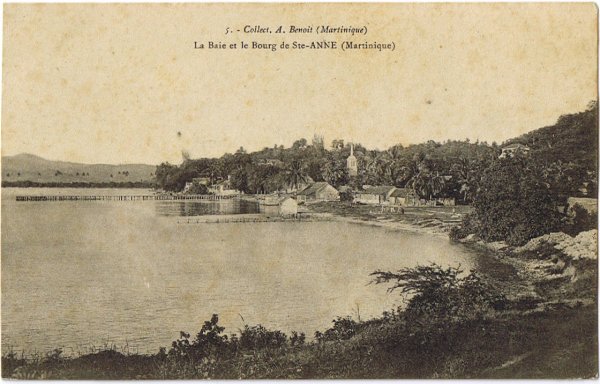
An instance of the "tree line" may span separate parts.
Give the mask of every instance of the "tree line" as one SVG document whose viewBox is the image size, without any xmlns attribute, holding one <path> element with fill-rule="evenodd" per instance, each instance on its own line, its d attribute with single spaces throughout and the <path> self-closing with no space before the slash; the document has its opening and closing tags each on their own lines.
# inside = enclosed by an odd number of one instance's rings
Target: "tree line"
<svg viewBox="0 0 600 384">
<path fill-rule="evenodd" d="M 350 144 L 334 139 L 330 148 L 326 148 L 318 139 L 309 144 L 305 138 L 296 141 L 288 148 L 278 145 L 248 154 L 242 147 L 233 154 L 226 154 L 219 158 L 185 159 L 180 166 L 164 163 L 158 166 L 155 174 L 158 187 L 168 191 L 181 191 L 187 182 L 200 177 L 206 178 L 210 184 L 229 178 L 232 188 L 248 193 L 267 193 L 296 188 L 304 183 L 325 181 L 336 187 L 347 185 L 356 190 L 365 185 L 389 185 L 414 188 L 419 195 L 426 198 L 434 196 L 454 196 L 470 203 L 476 188 L 477 174 L 496 159 L 500 152 L 498 145 L 479 142 L 452 140 L 440 143 L 434 141 L 405 147 L 401 144 L 395 145 L 386 150 L 368 149 L 359 143 L 353 143 L 358 165 L 358 175 L 350 177 L 345 163 L 350 153 Z"/>
<path fill-rule="evenodd" d="M 249 154 L 242 146 L 234 154 L 228 153 L 218 158 L 185 159 L 181 165 L 163 163 L 158 166 L 155 174 L 158 187 L 167 191 L 181 191 L 186 183 L 195 178 L 204 177 L 210 184 L 229 178 L 231 188 L 247 193 L 269 193 L 294 188 L 311 181 L 326 181 L 335 187 L 350 186 L 354 191 L 365 185 L 388 185 L 413 189 L 420 198 L 453 197 L 467 205 L 474 202 L 484 176 L 499 160 L 502 148 L 496 143 L 462 140 L 433 141 L 405 146 L 397 144 L 383 150 L 369 149 L 359 143 L 353 143 L 358 165 L 358 176 L 349 176 L 345 161 L 350 154 L 350 144 L 338 139 L 332 141 L 330 146 L 326 147 L 321 136 L 315 136 L 310 143 L 305 139 L 296 140 L 289 148 L 277 144 Z M 529 167 L 536 170 L 542 182 L 562 196 L 581 195 L 581 186 L 586 186 L 589 194 L 593 194 L 597 184 L 597 102 L 591 102 L 587 110 L 583 112 L 561 116 L 555 125 L 536 130 L 508 141 L 504 144 L 520 143 L 528 146 L 531 150 L 526 161 Z"/>
</svg>

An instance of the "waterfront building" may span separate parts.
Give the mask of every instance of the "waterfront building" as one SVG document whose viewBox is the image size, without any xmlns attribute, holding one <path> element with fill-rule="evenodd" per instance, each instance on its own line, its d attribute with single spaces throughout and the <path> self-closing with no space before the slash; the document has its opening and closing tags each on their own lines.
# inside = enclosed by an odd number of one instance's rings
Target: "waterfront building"
<svg viewBox="0 0 600 384">
<path fill-rule="evenodd" d="M 361 191 L 356 192 L 354 200 L 356 202 L 366 204 L 374 204 L 389 203 L 392 194 L 397 188 L 393 186 L 375 186 L 371 187 L 368 187 Z"/>
<path fill-rule="evenodd" d="M 299 202 L 324 201 L 335 201 L 339 200 L 339 192 L 332 186 L 326 182 L 316 182 L 311 185 L 297 193 L 297 198 Z"/>
<path fill-rule="evenodd" d="M 419 204 L 419 198 L 412 188 L 396 188 L 390 195 L 390 203 L 392 204 L 404 206 L 414 206 Z"/>
</svg>

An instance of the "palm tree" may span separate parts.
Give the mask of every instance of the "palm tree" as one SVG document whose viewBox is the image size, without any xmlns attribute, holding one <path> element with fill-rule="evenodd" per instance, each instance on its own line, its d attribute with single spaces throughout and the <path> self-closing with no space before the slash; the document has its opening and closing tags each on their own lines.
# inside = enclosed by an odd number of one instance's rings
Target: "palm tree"
<svg viewBox="0 0 600 384">
<path fill-rule="evenodd" d="M 474 164 L 465 158 L 461 157 L 452 166 L 452 170 L 460 186 L 460 192 L 462 195 L 463 201 L 467 202 L 467 201 L 471 200 L 474 189 L 474 185 L 475 181 L 473 178 L 473 174 L 470 169 L 476 164 Z"/>
<path fill-rule="evenodd" d="M 435 174 L 427 169 L 422 169 L 411 178 L 406 184 L 411 187 L 418 196 L 427 198 L 431 200 L 433 197 L 438 195 L 443 189 L 445 185 L 445 179 L 436 172 Z"/>
<path fill-rule="evenodd" d="M 221 176 L 223 172 L 223 167 L 218 158 L 217 160 L 211 161 L 208 167 L 205 172 L 209 177 L 210 182 L 211 186 L 216 181 L 217 177 Z"/>
<path fill-rule="evenodd" d="M 332 185 L 337 186 L 341 184 L 345 184 L 348 180 L 348 175 L 345 163 L 343 161 L 331 159 L 323 165 L 322 171 L 323 179 Z"/>
<path fill-rule="evenodd" d="M 402 161 L 402 155 L 403 147 L 400 145 L 395 145 L 383 153 L 384 159 L 386 163 L 386 175 L 390 184 L 394 185 L 398 183 L 403 170 Z"/>
<path fill-rule="evenodd" d="M 305 172 L 305 168 L 300 160 L 293 160 L 288 166 L 285 171 L 284 175 L 284 179 L 287 184 L 294 189 L 297 189 L 299 185 L 303 184 L 308 182 L 308 177 Z"/>
<path fill-rule="evenodd" d="M 412 176 L 409 180 L 406 185 L 413 189 L 413 190 L 417 196 L 421 197 L 427 196 L 427 182 L 425 176 L 422 172 L 418 172 Z"/>
<path fill-rule="evenodd" d="M 429 195 L 429 199 L 432 200 L 434 196 L 437 196 L 443 189 L 445 185 L 445 179 L 439 175 L 439 171 L 435 173 L 437 174 L 429 173 L 427 183 Z"/>
</svg>

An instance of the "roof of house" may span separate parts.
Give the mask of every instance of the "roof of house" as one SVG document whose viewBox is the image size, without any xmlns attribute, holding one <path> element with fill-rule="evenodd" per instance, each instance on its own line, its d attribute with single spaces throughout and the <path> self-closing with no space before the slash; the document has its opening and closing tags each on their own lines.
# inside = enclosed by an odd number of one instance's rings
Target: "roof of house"
<svg viewBox="0 0 600 384">
<path fill-rule="evenodd" d="M 300 191 L 296 194 L 301 195 L 309 195 L 317 193 L 326 188 L 329 186 L 329 187 L 333 188 L 329 183 L 325 182 L 315 182 L 301 191 Z"/>
<path fill-rule="evenodd" d="M 197 177 L 192 179 L 192 182 L 200 183 L 201 184 L 206 184 L 210 182 L 210 178 L 206 177 Z"/>
<path fill-rule="evenodd" d="M 410 188 L 398 188 L 393 192 L 392 192 L 390 196 L 393 197 L 406 197 L 410 195 L 414 194 L 414 190 Z"/>
<path fill-rule="evenodd" d="M 569 197 L 568 200 L 568 205 L 573 208 L 576 204 L 579 205 L 589 212 L 597 212 L 598 200 L 594 198 L 587 198 Z"/>
<path fill-rule="evenodd" d="M 297 201 L 294 199 L 288 196 L 289 197 L 281 197 L 283 198 L 279 199 L 279 203 L 280 205 L 288 201 L 289 199 L 292 202 L 297 204 Z"/>
<path fill-rule="evenodd" d="M 260 165 L 270 165 L 281 166 L 285 163 L 283 161 L 276 159 L 260 159 L 258 163 Z"/>
<path fill-rule="evenodd" d="M 358 192 L 362 194 L 383 195 L 387 194 L 391 191 L 397 187 L 391 186 L 372 186 L 374 187 L 368 187 L 363 191 Z"/>
<path fill-rule="evenodd" d="M 508 145 L 502 148 L 503 149 L 524 149 L 528 150 L 530 148 L 525 145 L 518 143 L 514 143 L 509 145 Z"/>
</svg>

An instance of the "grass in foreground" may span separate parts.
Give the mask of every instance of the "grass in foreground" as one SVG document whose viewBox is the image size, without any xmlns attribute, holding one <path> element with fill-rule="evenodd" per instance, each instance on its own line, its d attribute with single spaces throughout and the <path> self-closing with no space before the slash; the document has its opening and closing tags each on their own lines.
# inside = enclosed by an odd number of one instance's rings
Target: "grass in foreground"
<svg viewBox="0 0 600 384">
<path fill-rule="evenodd" d="M 522 315 L 517 314 L 458 322 L 433 322 L 425 324 L 392 315 L 360 324 L 350 321 L 320 340 L 305 344 L 292 345 L 288 337 L 285 343 L 269 345 L 241 345 L 239 341 L 218 347 L 202 356 L 161 352 L 154 355 L 124 355 L 114 350 L 108 350 L 72 359 L 54 356 L 38 361 L 28 361 L 12 356 L 2 357 L 2 376 L 23 379 L 179 379 L 342 378 L 596 378 L 598 370 L 597 323 L 595 307 L 583 307 Z"/>
</svg>

